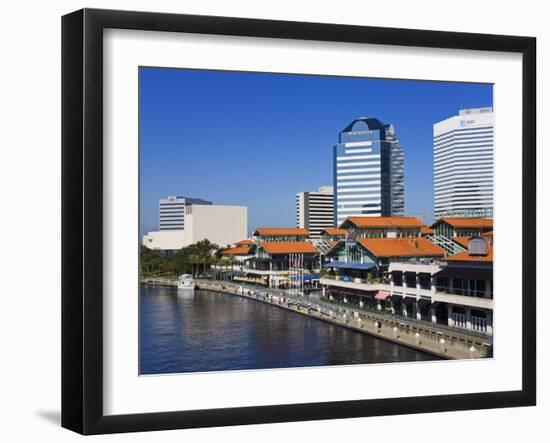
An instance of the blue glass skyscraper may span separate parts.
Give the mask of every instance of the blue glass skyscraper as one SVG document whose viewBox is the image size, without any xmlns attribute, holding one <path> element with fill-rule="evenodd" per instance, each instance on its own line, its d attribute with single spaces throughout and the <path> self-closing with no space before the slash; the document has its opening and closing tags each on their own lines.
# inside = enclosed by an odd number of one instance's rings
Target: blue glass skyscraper
<svg viewBox="0 0 550 443">
<path fill-rule="evenodd" d="M 383 123 L 376 118 L 366 117 L 359 117 L 339 133 L 339 142 L 333 147 L 334 207 L 335 225 L 338 225 L 350 216 L 404 216 L 404 163 L 403 150 L 396 136 L 394 127 Z"/>
</svg>

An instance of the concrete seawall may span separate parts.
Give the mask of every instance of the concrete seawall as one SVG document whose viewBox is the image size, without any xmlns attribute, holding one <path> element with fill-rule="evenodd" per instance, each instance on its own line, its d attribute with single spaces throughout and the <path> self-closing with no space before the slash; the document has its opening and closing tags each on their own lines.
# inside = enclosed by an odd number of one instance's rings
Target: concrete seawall
<svg viewBox="0 0 550 443">
<path fill-rule="evenodd" d="M 268 289 L 264 290 L 245 288 L 241 291 L 240 286 L 230 283 L 216 283 L 205 281 L 199 281 L 200 288 L 246 298 L 265 303 L 300 314 L 359 332 L 364 333 L 401 345 L 437 356 L 443 359 L 473 359 L 490 357 L 490 350 L 480 340 L 458 333 L 454 334 L 447 331 L 438 331 L 436 327 L 432 327 L 428 325 L 412 324 L 403 319 L 397 318 L 388 319 L 374 313 L 356 312 L 351 307 L 347 309 L 336 305 L 333 310 L 326 312 L 324 308 L 318 309 L 303 304 L 283 295 L 270 293 Z"/>
<path fill-rule="evenodd" d="M 328 306 L 312 302 L 309 308 L 306 303 L 279 292 L 275 293 L 268 288 L 251 288 L 230 282 L 214 282 L 206 280 L 198 280 L 197 284 L 199 288 L 241 297 L 265 303 L 342 327 L 377 337 L 381 339 L 434 355 L 444 359 L 475 359 L 492 357 L 492 347 L 481 337 L 472 336 L 456 331 L 452 331 L 429 324 L 408 321 L 408 319 L 359 310 L 352 306 L 346 307 L 340 305 Z M 156 279 L 142 279 L 140 283 L 157 286 L 177 286 L 177 281 L 158 278 Z"/>
</svg>

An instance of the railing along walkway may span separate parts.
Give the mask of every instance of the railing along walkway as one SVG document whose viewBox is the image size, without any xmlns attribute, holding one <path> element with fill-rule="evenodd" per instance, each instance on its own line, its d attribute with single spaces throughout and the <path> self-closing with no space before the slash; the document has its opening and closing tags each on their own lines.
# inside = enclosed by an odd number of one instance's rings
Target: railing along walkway
<svg viewBox="0 0 550 443">
<path fill-rule="evenodd" d="M 492 336 L 473 330 L 466 330 L 442 324 L 429 322 L 410 317 L 406 317 L 381 311 L 334 301 L 324 301 L 315 296 L 294 293 L 289 290 L 284 290 L 254 286 L 240 285 L 224 281 L 204 281 L 199 282 L 205 284 L 223 285 L 237 294 L 241 287 L 247 292 L 251 291 L 257 295 L 261 295 L 282 297 L 290 303 L 304 308 L 315 310 L 320 314 L 345 320 L 361 314 L 369 319 L 423 330 L 435 335 L 445 335 L 450 338 L 461 341 L 473 341 L 486 346 L 492 346 Z"/>
</svg>

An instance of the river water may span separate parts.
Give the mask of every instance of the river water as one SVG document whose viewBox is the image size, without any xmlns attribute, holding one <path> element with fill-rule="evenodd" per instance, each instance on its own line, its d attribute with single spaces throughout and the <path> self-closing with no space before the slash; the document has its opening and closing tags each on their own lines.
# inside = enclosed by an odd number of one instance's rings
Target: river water
<svg viewBox="0 0 550 443">
<path fill-rule="evenodd" d="M 437 360 L 437 357 L 367 335 L 288 311 L 257 301 L 206 290 L 196 290 L 189 293 L 170 287 L 140 286 L 140 374 L 151 374 L 275 368 Z"/>
</svg>

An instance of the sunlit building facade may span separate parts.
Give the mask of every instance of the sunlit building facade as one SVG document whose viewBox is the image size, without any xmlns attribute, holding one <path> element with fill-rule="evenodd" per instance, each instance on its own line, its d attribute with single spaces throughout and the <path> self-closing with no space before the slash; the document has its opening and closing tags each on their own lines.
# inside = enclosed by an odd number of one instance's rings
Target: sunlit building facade
<svg viewBox="0 0 550 443">
<path fill-rule="evenodd" d="M 460 109 L 459 114 L 437 123 L 433 126 L 434 146 L 434 208 L 435 218 L 446 217 L 493 217 L 493 177 L 494 117 L 493 108 Z"/>
<path fill-rule="evenodd" d="M 349 216 L 404 216 L 404 161 L 403 150 L 396 136 L 393 125 L 384 124 L 376 118 L 360 117 L 348 125 L 339 135 L 339 142 L 333 147 L 334 181 L 334 222 L 337 226 Z"/>
<path fill-rule="evenodd" d="M 159 231 L 170 230 L 181 230 L 185 228 L 185 221 L 186 205 L 212 205 L 212 202 L 197 198 L 192 198 L 180 196 L 169 196 L 166 198 L 159 200 Z"/>
<path fill-rule="evenodd" d="M 299 228 L 304 228 L 308 229 L 311 238 L 320 238 L 322 229 L 333 227 L 334 219 L 334 211 L 333 186 L 321 186 L 317 191 L 299 192 L 296 197 L 296 226 Z"/>
</svg>

